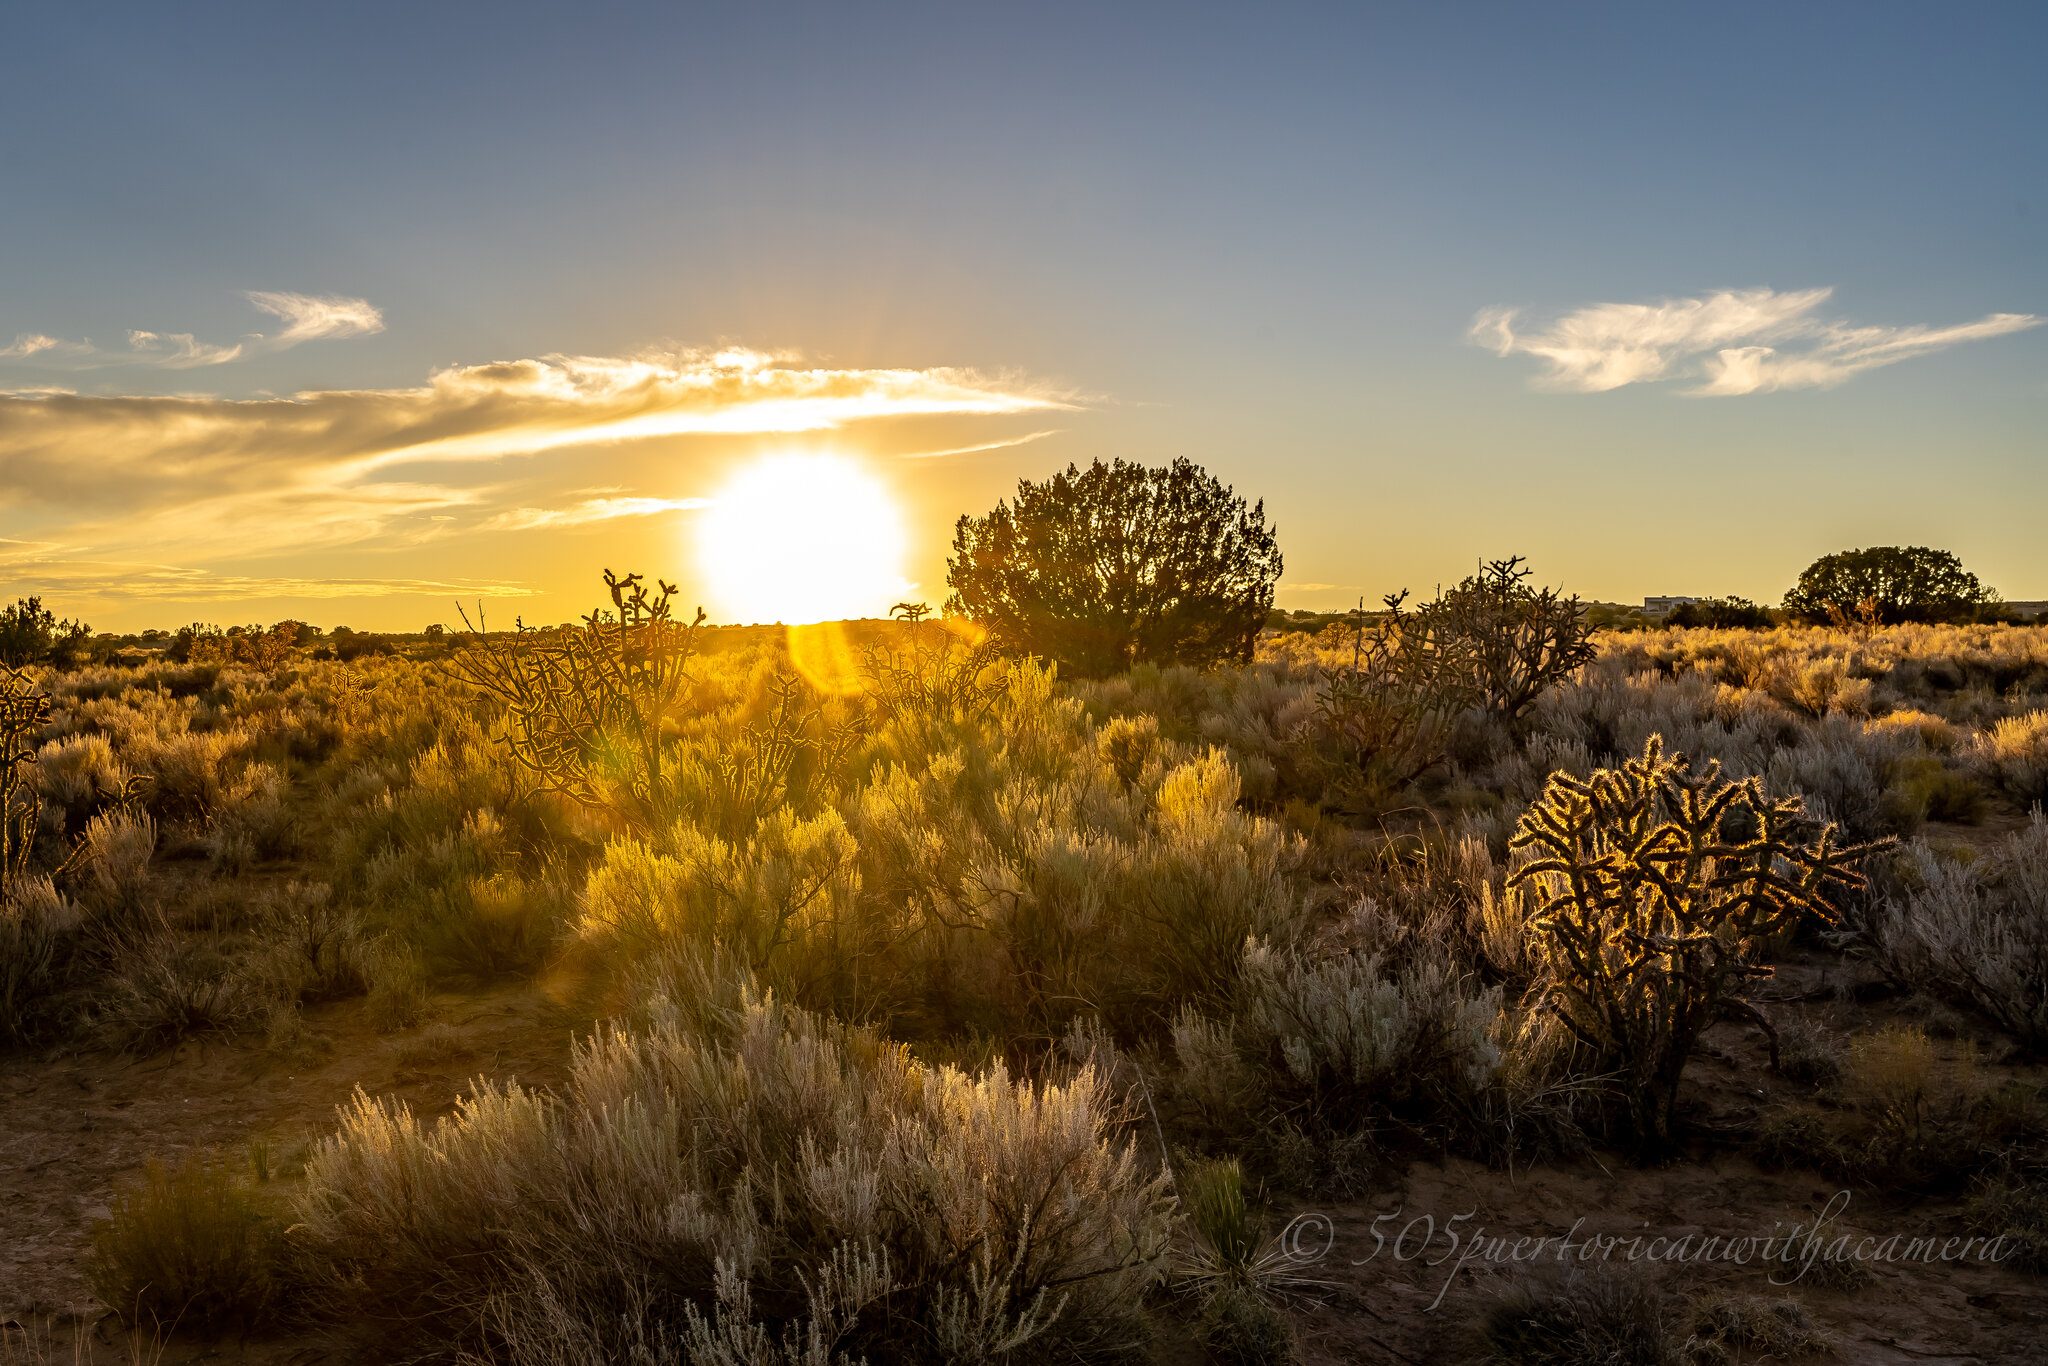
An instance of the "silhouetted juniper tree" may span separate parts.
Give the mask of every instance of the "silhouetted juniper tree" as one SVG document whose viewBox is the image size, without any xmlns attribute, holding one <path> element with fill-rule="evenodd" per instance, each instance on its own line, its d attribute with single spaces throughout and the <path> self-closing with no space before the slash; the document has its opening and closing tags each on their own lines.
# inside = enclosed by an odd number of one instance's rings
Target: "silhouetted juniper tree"
<svg viewBox="0 0 2048 1366">
<path fill-rule="evenodd" d="M 1102 676 L 1141 662 L 1206 665 L 1250 659 L 1257 633 L 1270 612 L 1283 561 L 1260 503 L 1250 505 L 1191 461 L 1180 459 L 1162 470 L 1120 460 L 1069 469 L 1043 482 L 1020 481 L 1014 506 L 1004 501 L 984 517 L 960 518 L 949 565 L 947 610 L 985 626 L 1002 646 L 1051 659 L 1067 674 Z"/>
<path fill-rule="evenodd" d="M 1997 596 L 1961 565 L 1954 553 L 1923 547 L 1873 547 L 1829 554 L 1810 565 L 1784 599 L 1784 611 L 1802 619 L 1821 622 L 1846 618 L 1867 618 L 1879 623 L 1966 621 L 1975 617 L 1979 609 L 1996 603 Z"/>
</svg>

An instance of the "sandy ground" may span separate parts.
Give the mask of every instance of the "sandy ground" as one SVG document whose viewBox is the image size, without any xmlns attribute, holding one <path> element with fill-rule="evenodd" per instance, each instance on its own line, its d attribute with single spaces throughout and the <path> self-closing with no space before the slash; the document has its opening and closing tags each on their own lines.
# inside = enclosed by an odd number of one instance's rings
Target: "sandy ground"
<svg viewBox="0 0 2048 1366">
<path fill-rule="evenodd" d="M 152 1156 L 172 1161 L 192 1151 L 247 1152 L 260 1144 L 277 1174 L 294 1170 L 357 1087 L 403 1098 L 422 1114 L 444 1113 L 478 1074 L 550 1085 L 564 1076 L 572 1028 L 529 984 L 481 995 L 440 997 L 428 1023 L 388 1036 L 367 1029 L 358 1003 L 348 1002 L 307 1012 L 315 1056 L 276 1057 L 254 1041 L 192 1040 L 160 1058 L 133 1060 L 94 1054 L 0 1058 L 0 1325 L 12 1325 L 16 1358 L 24 1335 L 35 1338 L 53 1360 L 72 1361 L 76 1334 L 85 1332 L 91 1360 L 129 1360 L 130 1346 L 88 1289 L 83 1267 L 91 1222 L 105 1214 L 114 1191 Z M 355 1357 L 314 1343 L 179 1347 L 163 1360 L 346 1361 Z M 6 1346 L 0 1346 L 0 1366 L 14 1366 Z"/>
<path fill-rule="evenodd" d="M 93 1300 L 82 1270 L 89 1226 L 150 1155 L 172 1158 L 200 1148 L 241 1153 L 261 1143 L 275 1172 L 290 1173 L 356 1087 L 402 1096 L 424 1114 L 442 1113 L 477 1074 L 548 1084 L 561 1078 L 574 1025 L 529 984 L 481 994 L 439 997 L 430 1023 L 389 1036 L 370 1031 L 356 1002 L 308 1012 L 315 1050 L 281 1057 L 255 1041 L 194 1041 L 165 1056 L 137 1061 L 86 1052 L 0 1059 L 0 1325 L 0 1363 L 98 1361 L 337 1363 L 369 1359 L 360 1346 L 304 1339 L 176 1345 L 166 1353 L 130 1341 Z M 1275 1212 L 1275 1225 L 1300 1215 L 1297 1245 L 1323 1251 L 1311 1274 L 1324 1282 L 1295 1312 L 1306 1363 L 1454 1361 L 1468 1344 L 1469 1324 L 1525 1267 L 1488 1252 L 1457 1267 L 1449 1233 L 1524 1236 L 1608 1234 L 1762 1236 L 1805 1222 L 1841 1198 L 1837 1185 L 1813 1173 L 1761 1171 L 1722 1142 L 1714 1155 L 1645 1170 L 1607 1156 L 1504 1172 L 1461 1159 L 1419 1160 L 1383 1172 L 1371 1198 L 1349 1202 L 1294 1202 Z M 2048 1360 L 2048 1280 L 2003 1266 L 1874 1264 L 1864 1285 L 1832 1289 L 1801 1277 L 1774 1289 L 1763 1266 L 1697 1261 L 1653 1264 L 1649 1273 L 1685 1294 L 1731 1289 L 1796 1297 L 1835 1340 L 1835 1360 L 1856 1363 L 2016 1363 Z M 1769 1076 L 1760 1044 L 1731 1030 L 1716 1030 L 1688 1079 L 1698 1122 L 1738 1135 L 1783 1082 Z M 1956 1203 L 1888 1200 L 1882 1192 L 1856 1191 L 1835 1217 L 1835 1232 L 1943 1236 L 1961 1229 Z M 1838 1011 L 1850 968 L 1819 952 L 1789 966 L 1770 987 L 1784 1011 Z M 1909 1007 L 1883 1000 L 1854 1007 L 1860 1026 Z"/>
</svg>

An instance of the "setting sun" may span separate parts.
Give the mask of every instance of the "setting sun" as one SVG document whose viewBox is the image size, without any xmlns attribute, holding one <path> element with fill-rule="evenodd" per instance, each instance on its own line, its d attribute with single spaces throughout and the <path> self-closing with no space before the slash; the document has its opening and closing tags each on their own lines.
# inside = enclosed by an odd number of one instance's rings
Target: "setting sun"
<svg viewBox="0 0 2048 1366">
<path fill-rule="evenodd" d="M 750 463 L 714 498 L 702 524 L 699 561 L 715 618 L 728 621 L 803 623 L 884 615 L 911 588 L 902 575 L 904 540 L 899 512 L 888 490 L 856 462 L 839 456 L 781 455 Z"/>
</svg>

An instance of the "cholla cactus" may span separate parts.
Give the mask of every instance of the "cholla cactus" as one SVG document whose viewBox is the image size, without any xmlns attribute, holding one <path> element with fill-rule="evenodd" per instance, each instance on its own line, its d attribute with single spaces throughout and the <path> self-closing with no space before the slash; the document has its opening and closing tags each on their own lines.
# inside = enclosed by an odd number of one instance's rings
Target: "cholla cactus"
<svg viewBox="0 0 2048 1366">
<path fill-rule="evenodd" d="M 992 635 L 960 618 L 933 618 L 928 604 L 904 602 L 893 606 L 890 616 L 903 623 L 900 648 L 886 639 L 865 648 L 861 667 L 864 689 L 879 718 L 901 725 L 915 735 L 921 748 L 940 750 L 939 738 L 948 728 L 975 724 L 985 718 L 1008 692 L 1008 677 Z"/>
<path fill-rule="evenodd" d="M 28 873 L 40 819 L 41 803 L 35 772 L 40 731 L 51 715 L 51 701 L 26 674 L 12 669 L 0 669 L 0 895 Z"/>
<path fill-rule="evenodd" d="M 1764 1029 L 1777 1062 L 1775 1032 L 1745 996 L 1748 984 L 1771 971 L 1758 960 L 1766 938 L 1805 917 L 1833 921 L 1832 897 L 1863 882 L 1854 865 L 1875 845 L 1839 846 L 1835 828 L 1809 818 L 1799 797 L 1769 798 L 1758 779 L 1729 783 L 1715 761 L 1696 774 L 1684 756 L 1664 757 L 1661 737 L 1651 736 L 1641 756 L 1582 780 L 1558 771 L 1521 819 L 1510 848 L 1529 848 L 1533 857 L 1510 878 L 1510 886 L 1533 885 L 1541 899 L 1532 924 L 1542 975 L 1540 999 L 1619 1076 L 1637 1135 L 1652 1148 L 1669 1139 L 1682 1070 L 1701 1031 L 1719 1019 L 1734 1015 Z"/>
<path fill-rule="evenodd" d="M 592 612 L 578 625 L 556 631 L 528 630 L 521 622 L 512 638 L 492 640 L 476 622 L 474 644 L 452 657 L 451 671 L 504 703 L 508 722 L 504 740 L 516 760 L 536 777 L 540 785 L 590 808 L 616 812 L 643 828 L 655 828 L 673 813 L 676 772 L 674 724 L 683 705 L 701 612 L 686 626 L 671 617 L 673 586 L 659 581 L 651 593 L 639 575 L 604 571 L 614 610 Z"/>
</svg>

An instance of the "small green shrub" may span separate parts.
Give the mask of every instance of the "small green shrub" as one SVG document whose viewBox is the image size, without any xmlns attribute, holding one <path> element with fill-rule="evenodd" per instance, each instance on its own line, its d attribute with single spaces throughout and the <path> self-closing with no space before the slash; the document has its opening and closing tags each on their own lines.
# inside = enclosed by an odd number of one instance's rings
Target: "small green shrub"
<svg viewBox="0 0 2048 1366">
<path fill-rule="evenodd" d="M 1195 1330 L 1216 1360 L 1252 1366 L 1290 1362 L 1294 1358 L 1294 1334 L 1277 1300 L 1312 1283 L 1305 1273 L 1307 1268 L 1268 1235 L 1247 1200 L 1242 1167 L 1237 1159 L 1194 1159 L 1182 1165 L 1175 1182 L 1186 1224 L 1188 1246 L 1178 1273 L 1185 1285 L 1201 1297 Z"/>
<path fill-rule="evenodd" d="M 1220 1285 L 1204 1301 L 1196 1322 L 1197 1335 L 1213 1360 L 1231 1366 L 1282 1366 L 1297 1359 L 1296 1337 L 1284 1311 L 1241 1284 Z"/>
<path fill-rule="evenodd" d="M 1680 1347 L 1681 1359 L 1689 1366 L 1729 1366 L 1748 1360 L 1778 1361 L 1822 1354 L 1831 1350 L 1828 1335 L 1815 1324 L 1797 1299 L 1735 1293 L 1707 1296 L 1690 1306 L 1690 1333 Z"/>
<path fill-rule="evenodd" d="M 1575 1270 L 1562 1276 L 1528 1278 L 1513 1285 L 1483 1315 L 1477 1328 L 1487 1362 L 1509 1366 L 1675 1366 L 1679 1358 L 1671 1312 L 1662 1294 L 1643 1276 L 1604 1270 L 1590 1273 Z"/>
<path fill-rule="evenodd" d="M 151 1158 L 139 1180 L 114 1198 L 109 1216 L 94 1226 L 88 1272 L 95 1293 L 113 1310 L 138 1327 L 203 1333 L 256 1326 L 271 1308 L 279 1291 L 282 1224 L 246 1180 L 217 1157 L 193 1156 L 171 1167 Z"/>
<path fill-rule="evenodd" d="M 2037 1167 L 2013 1167 L 1978 1178 L 1966 1210 L 1972 1230 L 1988 1237 L 2003 1237 L 2010 1251 L 2005 1263 L 2036 1273 L 2048 1272 L 2048 1173 Z"/>
<path fill-rule="evenodd" d="M 1892 829 L 1908 833 L 1927 820 L 1973 824 L 1982 819 L 1987 805 L 1987 795 L 1982 785 L 1966 773 L 1957 771 L 1933 755 L 1918 755 L 1901 761 L 1894 766 L 1884 796 L 1884 813 Z"/>
</svg>

